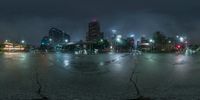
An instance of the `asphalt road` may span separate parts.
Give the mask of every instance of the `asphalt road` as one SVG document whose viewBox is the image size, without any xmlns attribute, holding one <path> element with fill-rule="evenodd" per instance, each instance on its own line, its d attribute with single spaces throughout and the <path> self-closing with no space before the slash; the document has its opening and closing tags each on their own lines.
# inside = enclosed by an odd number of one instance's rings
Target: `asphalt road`
<svg viewBox="0 0 200 100">
<path fill-rule="evenodd" d="M 153 100 L 196 100 L 200 99 L 200 55 L 156 54 L 148 54 L 148 53 L 139 55 L 129 54 L 111 54 L 89 55 L 78 55 L 58 53 L 49 53 L 45 54 L 35 53 L 0 53 L 0 100 L 64 100 L 124 100 L 136 98 L 139 96 L 149 97 Z"/>
</svg>

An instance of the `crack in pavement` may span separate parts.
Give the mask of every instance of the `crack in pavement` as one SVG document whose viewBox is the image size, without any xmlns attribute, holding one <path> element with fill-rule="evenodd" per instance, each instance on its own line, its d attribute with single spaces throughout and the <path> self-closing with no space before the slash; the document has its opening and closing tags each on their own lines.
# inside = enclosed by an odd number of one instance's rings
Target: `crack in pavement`
<svg viewBox="0 0 200 100">
<path fill-rule="evenodd" d="M 135 66 L 131 74 L 131 77 L 130 77 L 130 82 L 132 82 L 136 90 L 137 93 L 137 96 L 138 96 L 136 99 L 128 99 L 128 100 L 151 100 L 149 97 L 145 97 L 141 95 L 141 93 L 139 88 L 137 84 L 137 76 L 135 75 L 137 72 L 136 71 L 138 64 L 137 60 L 135 58 L 134 65 Z M 134 77 L 135 76 L 135 78 Z M 136 79 L 135 79 L 136 78 Z M 135 79 L 135 80 L 134 79 Z"/>
<path fill-rule="evenodd" d="M 142 96 L 141 95 L 139 88 L 137 84 L 137 78 L 136 76 L 136 80 L 135 82 L 134 78 L 136 71 L 137 64 L 135 62 L 135 67 L 132 73 L 131 72 L 130 82 L 132 82 L 133 83 L 136 90 L 138 96 Z"/>
<path fill-rule="evenodd" d="M 36 92 L 40 97 L 41 98 L 33 99 L 31 100 L 49 100 L 48 97 L 43 94 L 42 93 L 42 85 L 39 80 L 39 74 L 37 70 L 36 71 L 35 76 L 36 74 L 36 81 L 35 79 L 37 86 L 38 84 L 38 88 Z"/>
</svg>

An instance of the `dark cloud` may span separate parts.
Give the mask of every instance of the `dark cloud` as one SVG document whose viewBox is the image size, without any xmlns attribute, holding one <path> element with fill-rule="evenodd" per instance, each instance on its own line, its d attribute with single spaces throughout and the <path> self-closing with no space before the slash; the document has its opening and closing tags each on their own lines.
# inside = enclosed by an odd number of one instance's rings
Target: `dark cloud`
<svg viewBox="0 0 200 100">
<path fill-rule="evenodd" d="M 200 30 L 199 25 L 200 19 L 199 21 L 200 14 L 198 10 L 200 10 L 199 1 L 195 0 L 1 0 L 0 5 L 0 39 L 16 39 L 14 40 L 25 39 L 31 43 L 38 44 L 42 36 L 48 33 L 48 29 L 52 26 L 58 27 L 72 35 L 72 39 L 76 41 L 80 39 L 84 39 L 87 28 L 87 24 L 92 18 L 96 18 L 100 21 L 102 26 L 102 30 L 107 33 L 106 35 L 108 38 L 111 29 L 116 28 L 125 35 L 127 35 L 132 32 L 133 32 L 139 35 L 144 34 L 149 35 L 158 30 L 165 32 L 166 34 L 173 35 L 180 33 L 184 33 L 190 37 L 192 41 L 197 43 L 200 42 L 198 38 Z"/>
</svg>

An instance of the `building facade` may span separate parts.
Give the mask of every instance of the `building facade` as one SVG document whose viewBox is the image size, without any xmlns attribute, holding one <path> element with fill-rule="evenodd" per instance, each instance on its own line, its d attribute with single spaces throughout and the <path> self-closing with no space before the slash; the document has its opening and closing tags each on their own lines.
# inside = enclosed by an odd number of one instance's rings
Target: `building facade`
<svg viewBox="0 0 200 100">
<path fill-rule="evenodd" d="M 2 44 L 0 49 L 2 49 L 0 51 L 9 52 L 17 52 L 28 51 L 28 49 L 26 45 L 25 44 L 17 43 L 19 42 L 9 41 L 7 40 Z"/>
<path fill-rule="evenodd" d="M 70 35 L 65 33 L 65 32 L 60 30 L 56 28 L 52 28 L 49 30 L 49 34 L 50 42 L 53 44 L 62 44 L 68 42 L 70 42 Z"/>
<path fill-rule="evenodd" d="M 99 22 L 95 20 L 95 21 L 90 22 L 88 25 L 88 32 L 86 34 L 86 41 L 95 42 L 96 41 L 104 38 L 104 34 L 105 33 L 101 32 L 100 23 Z"/>
<path fill-rule="evenodd" d="M 65 32 L 56 28 L 51 28 L 48 33 L 48 36 L 44 36 L 41 41 L 41 48 L 44 49 L 52 49 L 57 50 L 58 48 L 62 48 L 63 46 L 64 45 L 65 45 L 70 42 L 70 35 L 65 33 Z"/>
</svg>

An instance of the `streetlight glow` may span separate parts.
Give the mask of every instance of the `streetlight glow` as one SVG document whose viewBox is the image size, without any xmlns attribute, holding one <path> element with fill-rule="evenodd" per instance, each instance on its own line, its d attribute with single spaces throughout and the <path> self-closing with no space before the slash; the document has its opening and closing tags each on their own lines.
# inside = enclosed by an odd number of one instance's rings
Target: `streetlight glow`
<svg viewBox="0 0 200 100">
<path fill-rule="evenodd" d="M 117 42 L 121 42 L 122 35 L 117 35 L 116 40 Z"/>
<path fill-rule="evenodd" d="M 178 38 L 180 39 L 180 42 L 184 42 L 184 38 L 182 37 Z"/>
<path fill-rule="evenodd" d="M 52 42 L 52 39 L 50 37 L 49 41 Z"/>
<path fill-rule="evenodd" d="M 149 40 L 150 43 L 154 43 L 154 40 L 152 39 Z"/>
<path fill-rule="evenodd" d="M 23 40 L 20 42 L 23 44 L 26 42 Z"/>
<path fill-rule="evenodd" d="M 122 40 L 119 38 L 117 38 L 116 41 L 119 42 Z"/>
<path fill-rule="evenodd" d="M 133 34 L 131 35 L 129 36 L 131 37 L 135 37 L 135 35 Z"/>
<path fill-rule="evenodd" d="M 65 39 L 66 44 L 68 41 L 68 39 Z"/>
</svg>

